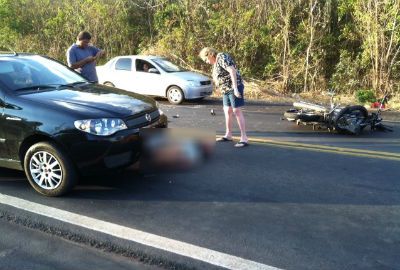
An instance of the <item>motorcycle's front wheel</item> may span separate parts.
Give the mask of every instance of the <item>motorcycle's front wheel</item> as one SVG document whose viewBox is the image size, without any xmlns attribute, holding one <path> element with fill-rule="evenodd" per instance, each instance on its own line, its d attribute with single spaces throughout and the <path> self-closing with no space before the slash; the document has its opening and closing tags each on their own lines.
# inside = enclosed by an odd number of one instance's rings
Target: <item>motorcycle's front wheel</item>
<svg viewBox="0 0 400 270">
<path fill-rule="evenodd" d="M 362 129 L 361 123 L 368 117 L 368 111 L 364 106 L 356 105 L 354 106 L 349 106 L 342 109 L 336 116 L 333 121 L 335 129 L 340 133 L 350 133 L 358 135 Z"/>
</svg>

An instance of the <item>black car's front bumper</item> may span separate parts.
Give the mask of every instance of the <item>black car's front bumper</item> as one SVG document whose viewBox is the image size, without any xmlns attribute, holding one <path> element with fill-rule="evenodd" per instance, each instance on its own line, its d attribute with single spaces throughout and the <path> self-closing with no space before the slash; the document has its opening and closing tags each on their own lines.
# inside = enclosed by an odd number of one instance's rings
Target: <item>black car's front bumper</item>
<svg viewBox="0 0 400 270">
<path fill-rule="evenodd" d="M 63 144 L 71 160 L 82 174 L 89 174 L 98 173 L 106 170 L 126 167 L 132 164 L 138 160 L 140 156 L 142 147 L 142 141 L 139 128 L 122 130 L 113 135 L 103 137 L 85 133 L 78 131 L 72 133 L 60 135 L 57 139 L 59 141 Z M 161 115 L 157 121 L 149 125 L 141 128 L 166 128 L 168 124 L 166 115 Z"/>
</svg>

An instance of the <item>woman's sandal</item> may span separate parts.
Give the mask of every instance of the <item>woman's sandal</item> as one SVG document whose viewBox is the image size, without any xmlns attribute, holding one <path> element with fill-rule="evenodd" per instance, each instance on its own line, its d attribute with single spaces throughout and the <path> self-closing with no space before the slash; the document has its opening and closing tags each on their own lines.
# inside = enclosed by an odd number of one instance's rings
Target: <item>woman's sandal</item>
<svg viewBox="0 0 400 270">
<path fill-rule="evenodd" d="M 241 141 L 237 143 L 234 145 L 234 146 L 238 148 L 243 147 L 245 147 L 249 145 L 247 142 L 243 142 Z"/>
<path fill-rule="evenodd" d="M 225 137 L 221 137 L 217 139 L 216 138 L 216 142 L 229 142 L 233 140 Z"/>
</svg>

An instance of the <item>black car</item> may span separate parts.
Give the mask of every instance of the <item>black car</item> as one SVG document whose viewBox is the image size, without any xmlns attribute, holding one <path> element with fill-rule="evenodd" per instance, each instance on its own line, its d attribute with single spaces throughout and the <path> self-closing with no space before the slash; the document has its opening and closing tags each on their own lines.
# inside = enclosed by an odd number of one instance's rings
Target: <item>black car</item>
<svg viewBox="0 0 400 270">
<path fill-rule="evenodd" d="M 98 173 L 106 170 L 122 168 L 130 165 L 139 159 L 141 146 L 140 128 L 167 127 L 167 118 L 158 107 L 156 102 L 151 98 L 118 89 L 89 82 L 77 73 L 60 63 L 47 57 L 38 55 L 13 53 L 0 55 L 0 167 L 24 170 L 31 185 L 40 193 L 49 196 L 58 196 L 70 190 L 75 184 L 80 174 Z"/>
</svg>

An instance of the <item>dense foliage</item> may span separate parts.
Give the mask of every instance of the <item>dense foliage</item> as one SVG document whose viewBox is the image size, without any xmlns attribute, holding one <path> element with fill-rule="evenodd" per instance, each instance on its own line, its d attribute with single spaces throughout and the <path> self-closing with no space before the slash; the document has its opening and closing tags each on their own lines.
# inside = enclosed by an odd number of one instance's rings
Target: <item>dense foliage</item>
<svg viewBox="0 0 400 270">
<path fill-rule="evenodd" d="M 84 28 L 93 34 L 93 43 L 106 50 L 108 59 L 116 55 L 146 53 L 160 54 L 173 58 L 181 64 L 194 69 L 209 71 L 196 55 L 203 46 L 212 46 L 219 50 L 231 53 L 238 63 L 245 77 L 263 80 L 281 92 L 317 91 L 332 87 L 343 93 L 354 93 L 359 90 L 371 90 L 378 96 L 387 91 L 399 93 L 400 82 L 399 63 L 400 39 L 400 0 L 96 0 L 0 0 L 0 47 L 6 47 L 18 51 L 25 51 L 46 54 L 65 62 L 65 51 L 73 43 L 78 32 Z"/>
</svg>

